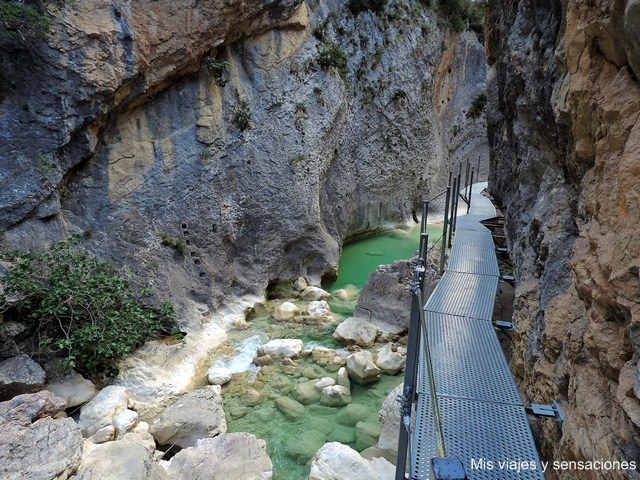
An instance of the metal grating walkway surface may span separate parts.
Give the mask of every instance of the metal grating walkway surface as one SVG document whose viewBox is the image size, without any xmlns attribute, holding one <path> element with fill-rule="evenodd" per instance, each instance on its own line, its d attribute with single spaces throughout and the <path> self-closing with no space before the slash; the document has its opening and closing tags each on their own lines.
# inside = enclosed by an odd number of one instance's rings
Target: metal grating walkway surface
<svg viewBox="0 0 640 480">
<path fill-rule="evenodd" d="M 441 416 L 444 439 L 448 457 L 456 457 L 463 461 L 469 480 L 543 479 L 540 463 L 521 398 L 493 327 L 492 318 L 499 277 L 499 272 L 491 232 L 479 222 L 496 215 L 495 210 L 489 199 L 479 194 L 487 183 L 473 185 L 470 214 L 458 217 L 453 246 L 445 273 L 424 307 L 426 324 L 433 363 L 436 393 Z M 429 479 L 431 458 L 437 456 L 429 388 L 429 381 L 422 341 L 418 366 L 418 398 L 415 415 L 415 427 L 412 444 L 411 479 Z"/>
</svg>

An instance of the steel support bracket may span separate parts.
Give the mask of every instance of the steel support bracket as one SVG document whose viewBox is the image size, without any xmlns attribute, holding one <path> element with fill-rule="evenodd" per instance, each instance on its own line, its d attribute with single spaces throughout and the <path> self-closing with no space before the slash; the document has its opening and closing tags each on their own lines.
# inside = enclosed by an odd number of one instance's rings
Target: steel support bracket
<svg viewBox="0 0 640 480">
<path fill-rule="evenodd" d="M 564 419 L 564 417 L 555 399 L 551 405 L 531 404 L 525 408 L 526 413 L 532 415 L 541 417 L 554 418 L 559 422 L 562 423 Z"/>
<path fill-rule="evenodd" d="M 503 330 L 514 330 L 514 326 L 512 322 L 498 320 L 493 322 L 495 327 L 498 329 Z"/>
</svg>

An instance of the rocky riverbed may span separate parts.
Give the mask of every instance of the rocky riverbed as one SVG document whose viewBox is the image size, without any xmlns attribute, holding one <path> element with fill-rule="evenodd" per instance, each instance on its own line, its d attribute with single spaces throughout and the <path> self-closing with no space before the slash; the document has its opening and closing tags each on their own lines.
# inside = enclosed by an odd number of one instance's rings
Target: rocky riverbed
<svg viewBox="0 0 640 480">
<path fill-rule="evenodd" d="M 397 397 L 404 367 L 409 300 L 405 286 L 410 276 L 410 262 L 398 261 L 374 271 L 361 296 L 358 287 L 348 286 L 329 292 L 301 278 L 271 293 L 276 297 L 255 306 L 228 331 L 226 340 L 197 372 L 198 380 L 184 396 L 157 396 L 156 404 L 141 403 L 125 385 L 112 385 L 97 391 L 92 383 L 76 374 L 48 376 L 42 368 L 25 355 L 0 363 L 7 384 L 3 392 L 22 393 L 0 405 L 0 422 L 17 435 L 0 442 L 1 474 L 7 478 L 54 478 L 70 474 L 81 479 L 139 479 L 192 478 L 202 467 L 205 456 L 207 475 L 214 473 L 222 478 L 267 479 L 389 478 L 394 466 L 398 427 Z M 348 317 L 332 312 L 327 300 L 354 307 L 357 315 Z M 35 444 L 42 462 L 33 462 Z M 435 266 L 428 270 L 432 278 L 437 277 Z"/>
</svg>

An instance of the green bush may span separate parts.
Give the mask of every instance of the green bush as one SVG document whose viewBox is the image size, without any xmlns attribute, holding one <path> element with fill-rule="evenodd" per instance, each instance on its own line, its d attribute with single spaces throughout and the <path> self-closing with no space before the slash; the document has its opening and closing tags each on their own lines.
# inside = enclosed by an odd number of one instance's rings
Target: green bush
<svg viewBox="0 0 640 480">
<path fill-rule="evenodd" d="M 76 245 L 74 239 L 53 244 L 49 251 L 35 252 L 10 252 L 2 254 L 2 258 L 14 264 L 2 280 L 5 294 L 14 295 L 20 299 L 8 308 L 6 298 L 0 298 L 4 306 L 1 313 L 6 313 L 9 309 L 33 328 L 43 354 L 53 354 L 61 360 L 63 367 L 73 367 L 100 384 L 117 373 L 116 361 L 129 354 L 151 337 L 170 330 L 174 326 L 175 316 L 172 305 L 167 303 L 155 308 L 142 301 L 151 294 L 147 288 L 135 293 L 125 278 L 111 265 L 96 258 Z"/>
<path fill-rule="evenodd" d="M 161 238 L 161 244 L 169 247 L 176 251 L 183 258 L 186 254 L 186 240 L 182 237 L 178 237 L 174 238 L 171 236 L 163 232 L 162 232 L 157 235 Z"/>
<path fill-rule="evenodd" d="M 487 98 L 485 93 L 481 93 L 474 99 L 470 108 L 467 113 L 467 117 L 472 118 L 477 118 L 481 115 L 485 108 L 487 102 Z"/>
<path fill-rule="evenodd" d="M 232 107 L 232 113 L 231 122 L 243 131 L 251 128 L 251 117 L 250 108 L 248 103 L 245 98 L 241 98 L 239 92 L 236 90 L 235 94 L 237 103 Z"/>
<path fill-rule="evenodd" d="M 317 59 L 318 63 L 323 69 L 327 70 L 332 67 L 336 68 L 343 79 L 345 78 L 348 72 L 347 58 L 343 50 L 339 46 L 334 43 L 330 43 L 321 50 Z"/>
<path fill-rule="evenodd" d="M 4 38 L 15 39 L 19 39 L 27 43 L 33 40 L 42 38 L 49 32 L 50 26 L 47 19 L 33 8 L 16 2 L 11 2 L 4 0 L 0 0 L 0 40 Z"/>
<path fill-rule="evenodd" d="M 204 57 L 202 65 L 206 72 L 213 76 L 215 82 L 219 87 L 223 87 L 229 82 L 224 77 L 225 72 L 229 69 L 229 63 L 225 60 L 219 59 L 209 56 Z"/>
<path fill-rule="evenodd" d="M 454 31 L 459 32 L 463 31 L 466 27 L 468 22 L 469 29 L 477 33 L 481 42 L 484 42 L 484 14 L 482 8 L 476 4 L 473 0 L 442 0 L 439 4 L 442 13 L 446 19 L 448 24 Z"/>
</svg>

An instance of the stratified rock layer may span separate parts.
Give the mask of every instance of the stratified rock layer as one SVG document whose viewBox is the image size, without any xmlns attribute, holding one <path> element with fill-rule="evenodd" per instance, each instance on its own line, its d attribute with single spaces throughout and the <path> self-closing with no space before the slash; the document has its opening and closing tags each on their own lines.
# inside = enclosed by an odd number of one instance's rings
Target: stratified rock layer
<svg viewBox="0 0 640 480">
<path fill-rule="evenodd" d="M 489 136 L 492 150 L 490 188 L 506 209 L 506 230 L 517 279 L 513 365 L 526 400 L 541 404 L 557 400 L 567 416 L 561 428 L 556 422 L 537 421 L 534 430 L 546 458 L 572 460 L 615 459 L 631 461 L 640 458 L 640 283 L 637 278 L 640 270 L 640 196 L 637 189 L 640 176 L 640 86 L 637 67 L 638 28 L 637 3 L 602 0 L 594 2 L 546 2 L 491 0 L 487 43 L 491 65 L 489 77 Z M 634 478 L 635 473 L 614 470 L 606 473 L 606 478 Z M 552 472 L 549 477 L 575 478 L 576 471 Z M 580 478 L 603 478 L 599 472 L 580 471 Z"/>
</svg>

